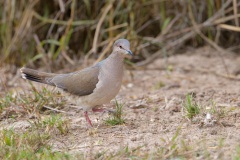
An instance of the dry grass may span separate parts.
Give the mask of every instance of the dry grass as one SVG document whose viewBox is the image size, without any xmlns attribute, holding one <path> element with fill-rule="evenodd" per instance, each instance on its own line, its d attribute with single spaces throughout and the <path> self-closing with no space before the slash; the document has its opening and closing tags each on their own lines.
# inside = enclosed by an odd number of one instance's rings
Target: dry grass
<svg viewBox="0 0 240 160">
<path fill-rule="evenodd" d="M 55 152 L 51 150 L 51 146 L 47 144 L 49 139 L 52 138 L 50 134 L 46 132 L 41 132 L 40 130 L 36 130 L 33 126 L 31 128 L 24 132 L 19 132 L 12 129 L 7 129 L 1 130 L 0 135 L 0 136 L 2 140 L 0 143 L 1 150 L 0 153 L 0 158 L 3 159 L 69 159 L 72 157 L 71 156 L 65 153 L 61 152 Z"/>
<path fill-rule="evenodd" d="M 7 63 L 13 63 L 21 66 L 25 64 L 31 65 L 36 64 L 40 64 L 45 66 L 54 70 L 55 66 L 61 67 L 65 64 L 75 65 L 83 55 L 98 57 L 102 59 L 106 54 L 110 52 L 112 44 L 117 38 L 124 37 L 131 41 L 133 52 L 139 56 L 134 61 L 139 61 L 138 66 L 145 65 L 160 56 L 165 56 L 174 53 L 174 51 L 187 45 L 193 46 L 197 47 L 207 43 L 219 50 L 224 51 L 222 48 L 228 48 L 232 50 L 238 49 L 239 39 L 239 9 L 240 3 L 235 0 L 223 0 L 172 1 L 159 0 L 155 1 L 129 1 L 125 0 L 119 1 L 92 1 L 88 0 L 82 1 L 71 0 L 64 1 L 62 0 L 49 2 L 36 0 L 11 0 L 9 1 L 1 1 L 1 34 L 0 41 L 1 49 L 0 53 L 3 61 Z"/>
<path fill-rule="evenodd" d="M 23 124 L 27 125 L 16 129 L 12 126 L 1 126 L 0 135 L 1 140 L 0 145 L 1 150 L 0 153 L 0 158 L 3 159 L 68 159 L 72 159 L 70 155 L 63 152 L 59 152 L 51 150 L 51 145 L 49 145 L 49 140 L 53 138 L 57 135 L 66 135 L 68 132 L 68 119 L 62 118 L 60 114 L 56 114 L 51 110 L 46 110 L 45 105 L 53 106 L 54 108 L 63 106 L 64 101 L 59 100 L 59 94 L 45 88 L 39 91 L 38 91 L 32 85 L 32 91 L 30 94 L 22 91 L 21 93 L 13 93 L 9 92 L 6 96 L 0 98 L 0 118 L 2 121 L 7 120 L 20 121 L 25 118 L 29 120 Z M 48 115 L 50 111 L 51 115 Z"/>
<path fill-rule="evenodd" d="M 12 118 L 17 116 L 18 117 L 27 116 L 30 114 L 35 116 L 36 118 L 39 114 L 40 113 L 45 112 L 45 114 L 49 114 L 48 110 L 45 109 L 49 109 L 49 107 L 53 108 L 55 110 L 50 110 L 50 112 L 55 111 L 59 111 L 56 109 L 61 109 L 65 103 L 65 101 L 59 92 L 54 92 L 45 88 L 39 91 L 33 86 L 32 85 L 32 90 L 31 94 L 28 94 L 23 91 L 13 92 L 7 92 L 5 96 L 0 98 L 0 115 L 1 113 L 0 119 L 12 117 Z"/>
</svg>

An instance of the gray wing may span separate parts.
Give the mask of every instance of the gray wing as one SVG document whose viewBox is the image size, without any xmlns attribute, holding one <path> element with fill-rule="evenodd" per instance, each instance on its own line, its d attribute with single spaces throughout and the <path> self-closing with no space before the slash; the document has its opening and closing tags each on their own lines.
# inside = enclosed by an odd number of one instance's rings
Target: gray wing
<svg viewBox="0 0 240 160">
<path fill-rule="evenodd" d="M 60 88 L 68 92 L 76 95 L 83 96 L 91 94 L 96 87 L 97 83 L 98 83 L 99 67 L 98 65 L 94 65 L 96 66 L 91 67 L 75 72 L 67 74 L 60 74 L 54 77 L 51 81 L 53 83 L 59 88 Z"/>
</svg>

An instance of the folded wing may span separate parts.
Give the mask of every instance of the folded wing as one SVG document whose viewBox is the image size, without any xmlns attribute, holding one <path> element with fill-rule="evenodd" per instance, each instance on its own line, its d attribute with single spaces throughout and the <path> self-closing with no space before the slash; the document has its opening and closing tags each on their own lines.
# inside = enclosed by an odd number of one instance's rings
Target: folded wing
<svg viewBox="0 0 240 160">
<path fill-rule="evenodd" d="M 54 85 L 68 92 L 79 96 L 83 96 L 91 94 L 96 87 L 97 84 L 99 80 L 98 81 L 99 70 L 99 66 L 94 66 L 89 68 L 88 68 L 75 72 L 67 74 L 60 74 L 54 77 L 53 78 L 51 81 Z"/>
</svg>

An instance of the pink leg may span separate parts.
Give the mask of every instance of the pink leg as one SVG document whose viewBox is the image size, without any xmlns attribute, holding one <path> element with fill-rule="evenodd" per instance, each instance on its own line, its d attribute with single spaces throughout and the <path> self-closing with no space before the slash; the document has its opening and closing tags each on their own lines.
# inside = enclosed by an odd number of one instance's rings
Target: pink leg
<svg viewBox="0 0 240 160">
<path fill-rule="evenodd" d="M 87 122 L 89 123 L 91 127 L 93 127 L 92 123 L 88 115 L 88 112 L 86 111 L 85 110 L 84 115 L 85 117 Z"/>
</svg>

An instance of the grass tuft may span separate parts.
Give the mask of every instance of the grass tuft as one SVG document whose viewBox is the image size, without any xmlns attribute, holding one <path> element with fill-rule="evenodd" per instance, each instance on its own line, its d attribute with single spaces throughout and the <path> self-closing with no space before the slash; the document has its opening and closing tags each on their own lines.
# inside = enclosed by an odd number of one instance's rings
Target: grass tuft
<svg viewBox="0 0 240 160">
<path fill-rule="evenodd" d="M 68 133 L 68 122 L 65 118 L 64 120 L 60 115 L 51 114 L 50 116 L 42 118 L 37 119 L 32 122 L 30 122 L 33 128 L 44 131 L 45 132 L 50 134 L 52 133 L 56 133 L 64 134 L 64 135 Z"/>
<path fill-rule="evenodd" d="M 200 105 L 196 103 L 194 99 L 193 100 L 193 96 L 188 94 L 187 96 L 186 94 L 186 99 L 184 103 L 181 105 L 183 105 L 183 109 L 184 113 L 187 118 L 191 119 L 195 116 L 200 113 Z"/>
<path fill-rule="evenodd" d="M 2 118 L 6 118 L 11 117 L 16 115 L 19 116 L 24 116 L 30 114 L 34 114 L 45 111 L 45 112 L 49 112 L 49 110 L 46 110 L 45 105 L 51 106 L 53 108 L 62 108 L 65 103 L 64 99 L 62 97 L 59 93 L 54 92 L 45 88 L 38 90 L 33 86 L 32 85 L 31 93 L 21 92 L 10 92 L 5 95 L 5 97 L 0 98 L 0 119 Z"/>
<path fill-rule="evenodd" d="M 4 160 L 11 159 L 34 159 L 38 160 L 43 159 L 51 159 L 53 160 L 62 159 L 66 160 L 71 158 L 70 157 L 67 153 L 54 152 L 51 148 L 47 143 L 50 137 L 50 135 L 46 133 L 40 133 L 39 130 L 31 130 L 31 129 L 23 133 L 14 131 L 13 129 L 5 129 L 1 131 L 0 132 L 0 140 L 1 138 L 0 145 L 0 159 Z"/>
<path fill-rule="evenodd" d="M 122 108 L 123 108 L 123 104 L 120 103 L 116 100 L 115 102 L 116 110 L 113 114 L 113 116 L 108 118 L 105 122 L 107 124 L 112 126 L 124 124 L 125 122 L 125 121 L 122 117 L 123 113 Z"/>
<path fill-rule="evenodd" d="M 49 117 L 44 119 L 43 121 L 43 125 L 46 129 L 46 130 L 50 131 L 48 130 L 55 130 L 57 129 L 61 134 L 65 134 L 68 133 L 68 125 L 67 120 L 63 119 L 62 118 L 60 115 L 52 115 Z"/>
<path fill-rule="evenodd" d="M 218 107 L 216 106 L 216 102 L 215 102 L 212 100 L 210 108 L 210 112 L 211 114 L 216 115 L 216 117 L 218 120 L 226 116 L 226 115 L 228 111 L 223 108 L 225 107 Z"/>
</svg>

